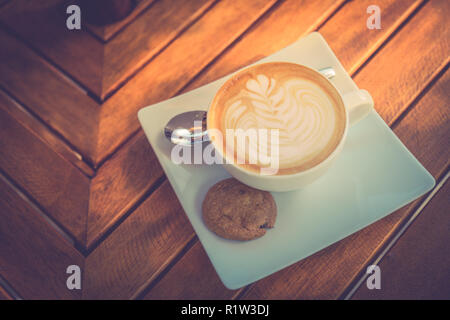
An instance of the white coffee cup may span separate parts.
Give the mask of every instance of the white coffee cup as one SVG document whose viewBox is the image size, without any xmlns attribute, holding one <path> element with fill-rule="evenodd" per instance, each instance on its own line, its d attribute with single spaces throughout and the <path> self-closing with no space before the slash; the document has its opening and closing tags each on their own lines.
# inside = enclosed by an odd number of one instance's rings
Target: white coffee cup
<svg viewBox="0 0 450 320">
<path fill-rule="evenodd" d="M 345 108 L 345 127 L 344 132 L 338 144 L 325 160 L 308 169 L 291 174 L 277 175 L 263 175 L 257 172 L 247 170 L 232 161 L 225 161 L 224 167 L 232 176 L 245 184 L 258 189 L 276 192 L 281 192 L 290 191 L 304 187 L 323 175 L 330 167 L 342 150 L 346 139 L 349 127 L 368 115 L 374 104 L 372 97 L 366 90 L 358 90 L 341 95 L 333 84 L 320 73 L 317 71 L 305 66 L 301 66 L 315 73 L 318 78 L 323 78 L 329 83 L 328 90 L 333 90 L 335 95 L 340 97 L 340 102 Z M 221 149 L 212 141 L 216 151 L 225 159 Z M 212 113 L 208 112 L 207 124 L 210 122 L 209 116 Z"/>
</svg>

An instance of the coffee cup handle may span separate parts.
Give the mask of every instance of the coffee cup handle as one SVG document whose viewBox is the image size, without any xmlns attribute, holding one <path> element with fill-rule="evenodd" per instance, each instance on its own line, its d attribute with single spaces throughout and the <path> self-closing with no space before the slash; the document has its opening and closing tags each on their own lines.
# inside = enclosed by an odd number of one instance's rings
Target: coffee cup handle
<svg viewBox="0 0 450 320">
<path fill-rule="evenodd" d="M 344 104 L 348 111 L 349 119 L 349 124 L 352 125 L 356 123 L 368 115 L 368 113 L 373 109 L 374 103 L 372 98 L 369 92 L 363 89 L 358 90 L 350 92 L 343 95 L 343 100 Z"/>
</svg>

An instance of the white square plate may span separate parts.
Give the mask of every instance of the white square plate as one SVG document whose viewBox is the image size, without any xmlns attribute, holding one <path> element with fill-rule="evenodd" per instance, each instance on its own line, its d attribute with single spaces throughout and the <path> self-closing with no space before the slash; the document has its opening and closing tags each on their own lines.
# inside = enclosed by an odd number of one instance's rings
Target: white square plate
<svg viewBox="0 0 450 320">
<path fill-rule="evenodd" d="M 331 169 L 325 175 L 305 189 L 284 193 L 273 193 L 278 209 L 278 215 L 275 228 L 271 229 L 261 238 L 246 242 L 232 241 L 220 238 L 206 228 L 201 217 L 201 204 L 208 189 L 217 182 L 230 176 L 221 165 L 176 165 L 170 161 L 171 144 L 164 136 L 163 129 L 168 120 L 179 113 L 195 110 L 206 110 L 216 91 L 229 76 L 226 77 L 187 93 L 142 109 L 138 113 L 139 120 L 181 204 L 218 274 L 227 288 L 235 289 L 269 275 L 318 251 L 380 219 L 430 190 L 434 186 L 435 180 L 405 147 L 375 111 L 350 129 L 344 149 Z M 331 80 L 341 93 L 356 90 L 357 86 L 341 65 L 323 38 L 319 33 L 312 33 L 286 48 L 257 62 L 283 61 L 303 64 L 316 69 L 332 66 L 337 75 Z"/>
</svg>

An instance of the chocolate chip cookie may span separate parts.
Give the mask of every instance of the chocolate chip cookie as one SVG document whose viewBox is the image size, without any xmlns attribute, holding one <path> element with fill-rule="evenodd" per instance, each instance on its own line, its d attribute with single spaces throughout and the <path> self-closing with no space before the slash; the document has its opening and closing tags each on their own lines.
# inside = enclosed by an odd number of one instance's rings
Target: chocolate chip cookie
<svg viewBox="0 0 450 320">
<path fill-rule="evenodd" d="M 273 227 L 275 223 L 277 212 L 276 204 L 270 192 L 254 189 L 232 178 L 221 181 L 214 185 L 207 193 L 202 205 L 202 213 L 204 222 L 209 229 L 218 235 L 225 238 L 235 240 L 251 240 L 262 236 L 266 233 L 266 229 Z"/>
</svg>

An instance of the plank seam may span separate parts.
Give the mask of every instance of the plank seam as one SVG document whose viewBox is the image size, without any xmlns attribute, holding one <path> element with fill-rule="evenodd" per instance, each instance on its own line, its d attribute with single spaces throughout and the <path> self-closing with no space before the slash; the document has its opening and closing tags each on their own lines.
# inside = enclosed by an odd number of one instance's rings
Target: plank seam
<svg viewBox="0 0 450 320">
<path fill-rule="evenodd" d="M 126 23 L 119 29 L 115 32 L 107 39 L 105 40 L 101 38 L 96 34 L 92 30 L 90 27 L 92 24 L 88 23 L 86 28 L 87 32 L 102 44 L 106 44 L 112 40 L 125 30 L 126 28 L 134 22 L 139 19 L 139 17 L 145 13 L 153 7 L 157 0 L 154 0 L 148 4 L 145 8 L 141 10 L 141 12 L 137 14 L 134 18 Z M 129 13 L 131 14 L 136 8 L 136 7 Z"/>
<path fill-rule="evenodd" d="M 19 294 L 4 277 L 0 274 L 0 290 L 4 290 L 9 297 L 10 298 L 14 300 L 23 300 L 23 299 Z"/>
<path fill-rule="evenodd" d="M 102 102 L 104 103 L 115 94 L 122 88 L 133 78 L 149 64 L 157 57 L 168 47 L 188 30 L 191 26 L 197 22 L 215 6 L 220 0 L 213 0 L 209 5 L 199 16 L 194 19 L 183 28 L 170 40 L 156 52 L 146 61 L 143 63 L 126 77 L 121 81 L 112 87 L 104 96 Z"/>
<path fill-rule="evenodd" d="M 82 152 L 58 131 L 47 123 L 35 112 L 2 85 L 0 83 L 0 89 L 14 104 L 15 102 L 17 108 L 22 108 L 21 112 L 25 112 L 35 120 L 41 124 L 55 137 L 62 143 L 79 159 L 92 170 L 94 174 L 92 176 L 83 170 L 78 166 L 71 161 L 67 159 L 57 151 L 53 149 L 50 145 L 37 134 L 33 134 L 37 137 L 47 145 L 54 152 L 59 156 L 64 159 L 73 166 L 78 169 L 81 173 L 89 178 L 95 177 L 95 170 L 91 163 L 87 161 L 87 157 L 84 156 Z M 16 117 L 12 116 L 14 118 L 28 131 L 35 132 L 30 129 L 26 128 Z"/>
<path fill-rule="evenodd" d="M 107 227 L 107 230 L 93 240 L 91 244 L 87 246 L 87 248 L 83 250 L 82 254 L 87 257 L 89 255 L 120 226 L 123 221 L 124 221 L 144 202 L 158 189 L 159 189 L 166 179 L 164 174 L 158 178 L 144 193 L 124 214 L 120 216 L 117 221 L 112 224 L 111 226 Z M 89 220 L 89 214 L 88 217 Z"/>
<path fill-rule="evenodd" d="M 126 138 L 115 148 L 100 161 L 96 164 L 95 170 L 98 171 L 103 165 L 117 154 L 122 148 L 136 137 L 142 129 L 140 127 L 134 131 Z"/>
<path fill-rule="evenodd" d="M 316 27 L 308 29 L 307 33 L 308 33 L 314 30 L 316 31 L 322 28 L 329 21 L 346 5 L 352 1 L 353 0 L 343 0 L 342 2 L 337 5 L 333 10 L 333 8 L 331 9 L 332 11 L 323 21 L 319 22 Z"/>
<path fill-rule="evenodd" d="M 390 126 L 392 130 L 396 128 L 401 121 L 405 118 L 431 89 L 434 85 L 445 73 L 448 69 L 450 65 L 450 57 L 447 58 L 433 73 L 426 82 L 423 90 L 412 97 L 411 97 L 410 101 L 406 104 L 408 106 L 404 110 L 399 113 L 398 116 L 391 120 L 391 124 Z"/>
<path fill-rule="evenodd" d="M 275 1 L 273 5 L 271 6 L 258 17 L 254 22 L 250 24 L 248 28 L 246 29 L 237 37 L 226 47 L 221 51 L 205 66 L 200 70 L 179 90 L 173 95 L 174 97 L 181 94 L 185 89 L 203 73 L 207 70 L 224 54 L 244 37 L 251 29 L 255 25 L 259 23 L 264 19 L 280 6 L 283 0 L 279 1 Z"/>
<path fill-rule="evenodd" d="M 366 65 L 390 42 L 409 22 L 425 5 L 429 0 L 423 0 L 419 3 L 413 9 L 408 10 L 400 17 L 399 21 L 403 19 L 402 23 L 394 23 L 393 27 L 389 28 L 387 32 L 388 36 L 382 38 L 378 41 L 368 50 L 369 54 L 364 57 L 356 62 L 357 67 L 352 67 L 350 73 L 353 77 L 357 76 Z M 394 29 L 392 28 L 397 27 Z"/>
<path fill-rule="evenodd" d="M 181 94 L 188 87 L 205 72 L 215 64 L 218 59 L 219 59 L 231 49 L 244 37 L 250 32 L 252 27 L 261 21 L 265 19 L 285 1 L 283 0 L 277 2 L 270 8 L 259 17 L 256 21 L 228 46 L 222 51 L 209 63 L 191 78 L 174 96 Z M 323 21 L 324 20 L 328 21 L 328 18 L 323 19 L 324 15 L 322 15 L 318 20 L 307 29 L 299 38 L 300 38 L 313 31 L 317 29 L 324 24 Z M 343 1 L 336 6 L 336 7 L 331 9 L 330 15 L 332 16 L 340 10 L 346 2 L 351 0 L 343 0 Z M 234 73 L 233 71 L 228 74 Z"/>
<path fill-rule="evenodd" d="M 167 259 L 164 262 L 152 275 L 144 284 L 142 284 L 130 298 L 130 300 L 136 300 L 137 298 L 140 294 L 148 285 L 151 282 L 164 270 L 168 267 L 172 268 L 171 263 L 175 258 L 177 263 L 184 255 L 185 254 L 184 250 L 188 245 L 192 246 L 193 244 L 190 245 L 191 241 L 195 243 L 195 236 L 196 238 L 195 232 L 191 237 L 182 247 L 177 250 Z"/>
<path fill-rule="evenodd" d="M 67 80 L 77 88 L 87 95 L 100 106 L 118 91 L 129 81 L 164 50 L 196 22 L 200 19 L 220 1 L 218 0 L 214 0 L 198 17 L 189 23 L 172 39 L 143 64 L 118 84 L 106 94 L 103 99 L 92 91 L 81 82 L 76 79 L 61 66 L 38 48 L 36 47 L 26 39 L 12 29 L 7 25 L 0 21 L 0 28 L 18 40 L 29 49 L 33 52 L 53 70 L 58 73 L 58 75 Z M 156 1 L 154 1 L 145 11 L 151 8 Z"/>
<path fill-rule="evenodd" d="M 181 260 L 188 251 L 198 242 L 198 238 L 195 232 L 183 248 L 171 259 L 167 259 L 163 264 L 152 276 L 147 282 L 149 284 L 141 286 L 142 290 L 136 292 L 132 299 L 138 300 L 142 300 L 157 284 L 176 264 L 180 260 Z"/>
<path fill-rule="evenodd" d="M 361 286 L 368 276 L 368 275 L 365 271 L 368 265 L 378 265 L 386 255 L 392 248 L 415 220 L 432 200 L 449 178 L 450 172 L 447 167 L 446 172 L 435 187 L 428 194 L 425 199 L 415 206 L 414 210 L 404 220 L 389 237 L 379 250 L 374 253 L 358 274 L 359 274 L 352 282 L 352 284 L 345 289 L 340 295 L 339 299 L 349 300 Z M 352 288 L 349 291 L 348 288 Z"/>
<path fill-rule="evenodd" d="M 52 227 L 61 237 L 71 245 L 74 246 L 77 242 L 76 238 L 63 226 L 55 219 L 51 217 L 39 203 L 23 188 L 19 185 L 5 172 L 0 167 L 0 180 L 4 181 L 8 186 L 12 189 L 29 205 L 34 209 L 37 215 L 44 219 L 46 223 Z"/>
<path fill-rule="evenodd" d="M 232 297 L 232 300 L 243 300 L 241 299 L 245 296 L 252 286 L 252 284 L 250 284 L 242 288 L 241 289 L 236 295 Z"/>
<path fill-rule="evenodd" d="M 383 46 L 387 44 L 397 31 L 403 27 L 404 23 L 407 23 L 416 13 L 425 3 L 428 0 L 418 0 L 410 7 L 389 27 L 384 35 L 374 43 L 360 59 L 354 64 L 349 72 L 355 75 L 360 71 L 359 69 L 369 61 L 377 52 L 377 50 L 381 50 Z"/>
<path fill-rule="evenodd" d="M 75 89 L 80 91 L 86 95 L 99 105 L 102 103 L 101 99 L 93 92 L 87 87 L 73 77 L 61 67 L 52 59 L 46 55 L 40 50 L 31 43 L 16 32 L 7 25 L 0 21 L 0 28 L 18 41 L 32 52 L 48 67 L 62 78 L 68 81 Z"/>
</svg>

